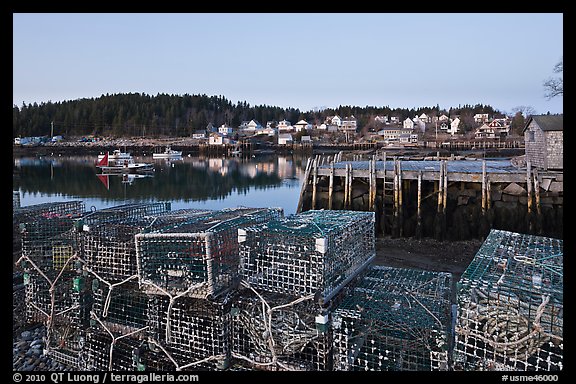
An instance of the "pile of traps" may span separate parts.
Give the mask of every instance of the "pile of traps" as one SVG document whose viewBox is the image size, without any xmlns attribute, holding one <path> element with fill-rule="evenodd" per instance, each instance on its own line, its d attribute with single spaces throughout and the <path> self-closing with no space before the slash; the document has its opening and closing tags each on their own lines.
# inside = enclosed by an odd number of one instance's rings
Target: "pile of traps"
<svg viewBox="0 0 576 384">
<path fill-rule="evenodd" d="M 454 351 L 454 368 L 464 370 L 518 370 L 527 371 L 540 370 L 549 371 L 563 369 L 563 240 L 496 230 L 492 230 L 459 282 L 457 291 L 458 311 L 456 326 L 456 341 Z"/>
<path fill-rule="evenodd" d="M 451 323 L 451 304 L 450 300 L 451 274 L 442 272 L 434 272 L 378 266 L 374 266 L 368 272 L 355 286 L 336 308 L 333 315 L 334 341 L 334 370 L 372 371 L 415 371 L 448 370 L 449 364 L 449 339 Z"/>
</svg>

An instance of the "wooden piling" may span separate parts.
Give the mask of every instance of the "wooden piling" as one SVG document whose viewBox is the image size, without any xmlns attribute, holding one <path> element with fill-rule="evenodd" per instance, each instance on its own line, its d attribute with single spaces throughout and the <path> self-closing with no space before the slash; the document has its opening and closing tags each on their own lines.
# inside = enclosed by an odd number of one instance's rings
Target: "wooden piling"
<svg viewBox="0 0 576 384">
<path fill-rule="evenodd" d="M 490 178 L 487 174 L 486 180 L 487 194 L 487 209 L 490 210 L 491 208 L 491 185 Z"/>
<path fill-rule="evenodd" d="M 527 171 L 526 175 L 527 189 L 527 206 L 528 214 L 532 214 L 532 190 L 531 163 L 528 159 L 527 164 Z"/>
<path fill-rule="evenodd" d="M 331 210 L 332 209 L 333 197 L 334 176 L 334 162 L 331 162 L 330 165 L 329 184 L 329 188 L 328 205 L 328 209 Z"/>
<path fill-rule="evenodd" d="M 444 172 L 443 171 L 444 175 L 443 174 L 444 179 L 443 184 L 443 200 L 442 204 L 443 208 L 443 213 L 447 212 L 446 211 L 447 203 L 448 179 L 447 162 L 445 159 L 443 162 Z"/>
<path fill-rule="evenodd" d="M 310 170 L 312 166 L 312 159 L 308 158 L 305 170 L 304 178 L 301 189 L 298 203 L 296 212 L 298 213 L 302 211 L 303 199 L 306 189 L 308 182 Z"/>
<path fill-rule="evenodd" d="M 440 213 L 442 212 L 443 194 L 443 179 L 444 181 L 443 172 L 444 170 L 441 162 L 439 162 L 439 177 L 438 181 L 437 202 L 437 212 Z"/>
<path fill-rule="evenodd" d="M 370 160 L 369 165 L 369 171 L 370 169 L 369 176 L 369 210 L 371 211 L 375 211 L 376 189 L 377 184 L 376 173 L 376 165 L 375 156 Z"/>
<path fill-rule="evenodd" d="M 319 159 L 317 155 L 313 163 L 313 178 L 312 193 L 312 197 L 311 208 L 312 210 L 316 209 L 317 187 L 318 171 L 318 163 Z"/>
<path fill-rule="evenodd" d="M 420 238 L 422 233 L 422 211 L 421 207 L 422 197 L 422 173 L 421 169 L 418 173 L 417 186 L 418 191 L 417 192 L 417 222 L 416 233 L 418 238 Z"/>
<path fill-rule="evenodd" d="M 536 206 L 536 212 L 538 217 L 542 216 L 541 215 L 540 193 L 540 186 L 538 177 L 538 173 L 537 169 L 534 169 L 533 173 L 534 185 L 535 200 Z"/>
<path fill-rule="evenodd" d="M 481 209 L 482 215 L 485 215 L 486 211 L 486 162 L 487 161 L 483 160 L 482 165 L 482 177 L 481 181 L 482 183 L 482 198 Z"/>
<path fill-rule="evenodd" d="M 403 195 L 402 186 L 402 178 L 401 161 L 397 159 L 398 167 L 398 185 L 399 189 L 398 204 L 399 210 L 398 214 L 399 220 L 398 227 L 399 225 L 399 234 L 401 238 L 403 235 L 403 203 L 402 199 Z"/>
</svg>

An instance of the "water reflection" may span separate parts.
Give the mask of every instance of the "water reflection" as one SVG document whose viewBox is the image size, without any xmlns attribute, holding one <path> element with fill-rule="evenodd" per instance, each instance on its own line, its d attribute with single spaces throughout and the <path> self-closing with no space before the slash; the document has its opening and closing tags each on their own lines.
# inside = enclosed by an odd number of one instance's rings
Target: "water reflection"
<svg viewBox="0 0 576 384">
<path fill-rule="evenodd" d="M 248 205 L 255 206 L 273 205 L 285 208 L 286 213 L 293 213 L 299 196 L 300 181 L 303 177 L 307 157 L 294 155 L 249 158 L 197 157 L 184 157 L 177 159 L 154 159 L 150 156 L 135 156 L 135 162 L 152 162 L 156 170 L 148 175 L 100 175 L 95 166 L 96 156 L 21 158 L 14 158 L 14 190 L 20 190 L 22 206 L 50 201 L 62 201 L 62 199 L 82 199 L 86 201 L 96 202 L 97 207 L 113 205 L 125 201 L 171 201 L 176 203 L 175 207 L 191 202 L 205 202 L 203 207 L 217 209 L 226 206 Z"/>
</svg>

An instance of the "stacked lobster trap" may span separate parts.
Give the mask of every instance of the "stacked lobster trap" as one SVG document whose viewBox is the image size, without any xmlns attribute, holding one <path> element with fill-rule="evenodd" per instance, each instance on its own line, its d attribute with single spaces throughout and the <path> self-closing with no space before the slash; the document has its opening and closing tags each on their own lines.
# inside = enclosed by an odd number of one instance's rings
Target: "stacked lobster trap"
<svg viewBox="0 0 576 384">
<path fill-rule="evenodd" d="M 239 279 L 238 229 L 267 222 L 283 215 L 282 210 L 277 208 L 245 208 L 241 207 L 214 211 L 169 224 L 165 223 L 160 227 L 135 235 L 138 275 L 141 291 L 149 296 L 147 329 L 149 350 L 144 353 L 139 363 L 149 370 L 164 369 L 215 370 L 226 369 L 230 360 L 230 313 Z"/>
<path fill-rule="evenodd" d="M 455 332 L 456 336 L 454 358 L 455 369 L 474 370 L 513 370 L 532 371 L 536 370 L 553 371 L 563 369 L 563 240 L 492 229 L 489 235 L 460 279 L 457 292 L 458 314 Z"/>
<path fill-rule="evenodd" d="M 170 205 L 162 203 L 152 203 L 144 205 L 126 205 L 110 208 L 103 212 L 97 211 L 83 220 L 84 268 L 90 278 L 93 303 L 90 315 L 90 326 L 84 349 L 85 363 L 84 370 L 114 370 L 137 369 L 140 365 L 141 357 L 147 347 L 149 296 L 141 290 L 138 280 L 135 241 L 136 234 L 183 221 L 210 212 L 203 210 L 191 210 L 169 211 Z"/>
<path fill-rule="evenodd" d="M 330 325 L 331 309 L 343 296 L 344 288 L 361 274 L 375 257 L 374 214 L 370 212 L 334 211 L 308 211 L 303 213 L 238 230 L 241 263 L 240 272 L 242 279 L 240 294 L 233 310 L 232 322 L 233 338 L 233 356 L 237 362 L 244 363 L 249 367 L 264 370 L 331 370 L 332 335 Z"/>
<path fill-rule="evenodd" d="M 373 371 L 415 371 L 448 370 L 450 362 L 449 343 L 451 320 L 451 304 L 450 300 L 451 274 L 442 272 L 435 272 L 379 266 L 373 266 L 358 282 L 334 311 L 332 324 L 334 333 L 333 346 L 334 370 Z"/>
<path fill-rule="evenodd" d="M 82 347 L 84 332 L 88 322 L 90 297 L 86 289 L 80 258 L 82 251 L 82 245 L 76 226 L 76 220 L 83 214 L 84 206 L 82 202 L 68 202 L 66 203 L 50 203 L 22 208 L 15 210 L 14 219 L 20 221 L 19 230 L 22 255 L 16 264 L 24 271 L 23 278 L 25 290 L 26 316 L 27 323 L 42 323 L 46 325 L 46 349 L 55 360 L 77 367 L 78 352 Z"/>
</svg>

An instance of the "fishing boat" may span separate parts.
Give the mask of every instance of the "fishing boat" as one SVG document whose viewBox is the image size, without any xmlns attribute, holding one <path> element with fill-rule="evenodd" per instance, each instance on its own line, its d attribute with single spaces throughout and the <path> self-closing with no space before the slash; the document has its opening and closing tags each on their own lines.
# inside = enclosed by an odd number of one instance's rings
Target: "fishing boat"
<svg viewBox="0 0 576 384">
<path fill-rule="evenodd" d="M 100 169 L 102 173 L 141 173 L 150 172 L 154 171 L 154 166 L 150 163 L 138 163 L 133 160 L 133 158 L 116 161 L 115 164 L 109 164 L 108 153 L 106 153 L 102 159 L 96 163 L 96 167 Z"/>
<path fill-rule="evenodd" d="M 131 153 L 123 152 L 119 149 L 116 150 L 114 150 L 111 154 L 107 152 L 108 156 L 108 161 L 116 162 L 124 160 L 128 160 L 132 159 Z M 102 160 L 106 154 L 99 154 L 98 157 L 98 161 Z"/>
<path fill-rule="evenodd" d="M 153 153 L 153 159 L 165 159 L 180 158 L 182 155 L 182 151 L 178 151 L 171 149 L 168 145 L 163 152 L 155 153 Z"/>
</svg>

